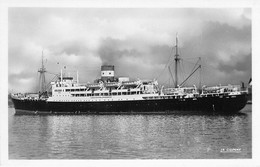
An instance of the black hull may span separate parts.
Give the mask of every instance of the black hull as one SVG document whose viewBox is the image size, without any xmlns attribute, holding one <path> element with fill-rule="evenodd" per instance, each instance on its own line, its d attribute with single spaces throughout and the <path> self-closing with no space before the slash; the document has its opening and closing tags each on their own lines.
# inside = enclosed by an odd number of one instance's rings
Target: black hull
<svg viewBox="0 0 260 167">
<path fill-rule="evenodd" d="M 44 100 L 24 100 L 12 98 L 16 111 L 16 115 L 32 114 L 36 115 L 47 114 L 99 114 L 209 114 L 214 113 L 227 114 L 231 114 L 239 112 L 246 105 L 247 101 L 247 94 L 243 94 L 239 95 L 225 97 L 220 98 L 219 96 L 213 97 L 200 97 L 196 99 L 191 98 L 181 99 L 157 99 L 134 101 L 111 101 L 89 102 L 48 102 Z"/>
</svg>

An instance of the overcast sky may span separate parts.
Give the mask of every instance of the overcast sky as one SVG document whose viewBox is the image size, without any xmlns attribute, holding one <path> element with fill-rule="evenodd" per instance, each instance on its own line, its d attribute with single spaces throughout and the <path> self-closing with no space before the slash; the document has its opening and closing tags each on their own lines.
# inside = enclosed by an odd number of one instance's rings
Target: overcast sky
<svg viewBox="0 0 260 167">
<path fill-rule="evenodd" d="M 66 66 L 66 71 L 72 76 L 78 69 L 81 83 L 91 82 L 99 77 L 101 64 L 111 64 L 115 66 L 117 76 L 128 76 L 132 78 L 151 79 L 157 78 L 160 84 L 170 83 L 170 77 L 168 69 L 164 70 L 166 64 L 172 64 L 175 50 L 171 50 L 175 44 L 176 33 L 178 33 L 180 54 L 182 59 L 180 65 L 181 79 L 185 78 L 191 71 L 198 58 L 202 57 L 202 82 L 207 85 L 226 84 L 240 84 L 242 80 L 246 84 L 251 76 L 251 10 L 230 8 L 216 9 L 182 8 L 142 9 L 132 9 L 72 8 L 9 8 L 8 18 L 9 28 L 8 36 L 9 48 L 8 70 L 9 80 L 9 89 L 17 92 L 37 91 L 39 75 L 37 71 L 41 64 L 41 57 L 43 49 L 46 69 L 52 73 L 59 73 L 60 69 Z M 186 85 L 198 84 L 198 76 L 195 75 Z M 46 74 L 47 81 L 51 79 L 53 75 Z"/>
</svg>

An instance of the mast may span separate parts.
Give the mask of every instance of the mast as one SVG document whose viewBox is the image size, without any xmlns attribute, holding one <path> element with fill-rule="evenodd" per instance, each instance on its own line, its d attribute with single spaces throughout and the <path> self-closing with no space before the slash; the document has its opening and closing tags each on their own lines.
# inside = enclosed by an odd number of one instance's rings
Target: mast
<svg viewBox="0 0 260 167">
<path fill-rule="evenodd" d="M 42 61 L 41 68 L 37 71 L 40 73 L 39 86 L 39 91 L 41 92 L 45 92 L 46 91 L 45 76 L 46 68 L 44 67 L 43 56 L 43 50 L 42 53 Z"/>
<path fill-rule="evenodd" d="M 179 59 L 178 48 L 178 34 L 176 34 L 176 52 L 174 60 L 175 60 L 175 88 L 179 87 L 178 86 L 178 65 L 180 58 Z"/>
</svg>

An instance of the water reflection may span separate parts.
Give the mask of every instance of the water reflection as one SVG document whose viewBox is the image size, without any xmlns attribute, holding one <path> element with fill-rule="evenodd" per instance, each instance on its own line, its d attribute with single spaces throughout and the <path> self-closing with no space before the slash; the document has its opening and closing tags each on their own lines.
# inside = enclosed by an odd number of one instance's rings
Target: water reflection
<svg viewBox="0 0 260 167">
<path fill-rule="evenodd" d="M 9 115 L 9 158 L 14 159 L 109 159 L 134 158 L 206 158 L 249 158 L 252 156 L 251 151 L 251 111 L 246 110 L 243 115 L 236 115 L 224 116 L 212 115 L 208 116 L 202 115 L 126 115 L 122 116 L 118 115 L 98 116 L 19 116 Z M 241 148 L 241 153 L 221 153 L 221 148 Z"/>
</svg>

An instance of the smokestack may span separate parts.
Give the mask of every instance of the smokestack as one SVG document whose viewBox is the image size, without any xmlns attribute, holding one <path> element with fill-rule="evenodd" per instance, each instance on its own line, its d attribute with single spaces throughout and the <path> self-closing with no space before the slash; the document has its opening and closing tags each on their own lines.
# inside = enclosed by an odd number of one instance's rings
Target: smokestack
<svg viewBox="0 0 260 167">
<path fill-rule="evenodd" d="M 105 82 L 113 81 L 114 79 L 114 66 L 112 65 L 102 65 L 101 68 L 101 79 Z"/>
</svg>

